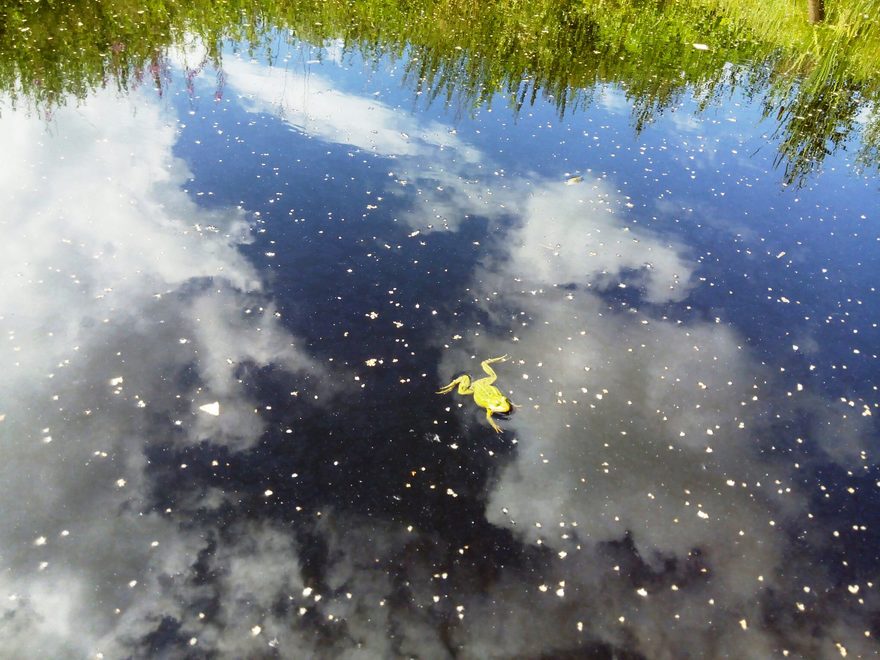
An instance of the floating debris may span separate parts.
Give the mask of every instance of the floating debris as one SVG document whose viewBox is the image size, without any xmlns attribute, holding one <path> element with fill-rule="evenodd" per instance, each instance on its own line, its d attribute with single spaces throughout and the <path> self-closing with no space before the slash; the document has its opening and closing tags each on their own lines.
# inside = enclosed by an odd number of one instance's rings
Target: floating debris
<svg viewBox="0 0 880 660">
<path fill-rule="evenodd" d="M 199 410 L 213 416 L 219 416 L 220 412 L 220 403 L 216 401 L 211 403 L 200 406 Z"/>
</svg>

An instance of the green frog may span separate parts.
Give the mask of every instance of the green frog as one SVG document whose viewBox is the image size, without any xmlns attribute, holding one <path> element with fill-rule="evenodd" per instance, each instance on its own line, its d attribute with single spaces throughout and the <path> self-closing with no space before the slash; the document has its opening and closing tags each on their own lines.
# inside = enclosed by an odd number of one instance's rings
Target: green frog
<svg viewBox="0 0 880 660">
<path fill-rule="evenodd" d="M 511 411 L 513 406 L 508 398 L 504 396 L 500 390 L 493 385 L 497 377 L 496 373 L 489 365 L 496 362 L 508 360 L 508 355 L 484 360 L 481 364 L 482 369 L 488 376 L 471 382 L 469 375 L 463 375 L 456 378 L 450 383 L 439 390 L 436 394 L 445 394 L 450 392 L 457 386 L 459 395 L 473 395 L 474 400 L 477 405 L 486 409 L 486 417 L 492 427 L 497 433 L 501 433 L 501 429 L 492 418 L 493 413 L 507 413 Z"/>
</svg>

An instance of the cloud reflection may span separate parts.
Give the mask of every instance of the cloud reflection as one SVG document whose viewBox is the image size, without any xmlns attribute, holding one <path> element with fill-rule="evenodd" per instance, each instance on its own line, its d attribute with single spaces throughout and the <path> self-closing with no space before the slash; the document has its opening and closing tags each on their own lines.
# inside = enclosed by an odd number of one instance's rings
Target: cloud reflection
<svg viewBox="0 0 880 660">
<path fill-rule="evenodd" d="M 426 156 L 449 148 L 466 161 L 475 161 L 479 155 L 476 150 L 464 144 L 443 125 L 434 121 L 425 122 L 389 106 L 377 98 L 371 99 L 337 89 L 322 75 L 314 72 L 300 73 L 286 68 L 262 66 L 255 61 L 247 61 L 238 56 L 225 61 L 224 68 L 230 86 L 240 94 L 244 107 L 253 112 L 263 112 L 275 115 L 302 132 L 333 143 L 343 143 L 384 156 Z"/>
<path fill-rule="evenodd" d="M 205 441 L 235 449 L 252 446 L 265 428 L 236 372 L 241 364 L 277 365 L 294 373 L 317 372 L 260 292 L 260 276 L 236 248 L 251 239 L 241 210 L 208 211 L 195 205 L 180 188 L 188 175 L 185 165 L 172 156 L 176 128 L 152 105 L 140 104 L 137 109 L 103 92 L 77 108 L 60 109 L 47 129 L 40 120 L 20 112 L 5 112 L 0 128 L 7 149 L 0 189 L 5 208 L 0 245 L 0 326 L 3 332 L 0 425 L 5 454 L 0 469 L 0 535 L 4 570 L 0 574 L 4 652 L 16 657 L 83 657 L 103 651 L 106 658 L 127 655 L 126 645 L 158 626 L 163 612 L 175 612 L 173 593 L 182 575 L 190 573 L 205 540 L 181 525 L 173 509 L 163 514 L 150 511 L 147 448 L 168 443 L 187 445 Z M 220 415 L 213 417 L 199 410 L 201 404 L 220 402 Z M 187 466 L 180 465 L 180 480 L 187 479 Z"/>
<path fill-rule="evenodd" d="M 813 638 L 806 633 L 807 619 L 793 614 L 789 628 L 766 626 L 767 607 L 831 614 L 838 605 L 842 588 L 817 562 L 825 541 L 810 548 L 795 542 L 796 529 L 815 527 L 802 477 L 828 458 L 853 466 L 871 438 L 867 425 L 848 434 L 846 449 L 827 439 L 828 429 L 861 425 L 834 403 L 812 392 L 787 392 L 787 384 L 756 360 L 731 328 L 718 322 L 695 320 L 673 303 L 686 299 L 696 266 L 681 248 L 616 216 L 621 200 L 600 181 L 588 179 L 576 190 L 556 184 L 524 184 L 521 223 L 498 244 L 472 278 L 471 290 L 492 320 L 495 332 L 455 325 L 446 331 L 464 338 L 444 355 L 438 383 L 461 369 L 477 373 L 479 360 L 508 352 L 512 360 L 498 368 L 500 383 L 520 409 L 505 424 L 516 444 L 514 458 L 502 466 L 487 498 L 486 519 L 549 554 L 543 574 L 523 585 L 519 572 L 500 576 L 462 632 L 462 644 L 478 657 L 485 653 L 538 655 L 550 637 L 564 650 L 594 639 L 651 657 L 678 657 L 695 652 L 704 655 L 738 655 L 746 647 L 754 657 L 766 657 L 784 647 L 812 657 L 831 653 L 841 638 L 849 648 L 865 648 L 866 619 L 849 615 Z M 816 410 L 825 411 L 800 432 L 828 450 L 820 456 L 804 453 L 778 420 L 797 420 L 799 430 Z M 505 634 L 485 639 L 486 619 Z M 621 287 L 633 288 L 638 294 L 620 295 Z"/>
</svg>

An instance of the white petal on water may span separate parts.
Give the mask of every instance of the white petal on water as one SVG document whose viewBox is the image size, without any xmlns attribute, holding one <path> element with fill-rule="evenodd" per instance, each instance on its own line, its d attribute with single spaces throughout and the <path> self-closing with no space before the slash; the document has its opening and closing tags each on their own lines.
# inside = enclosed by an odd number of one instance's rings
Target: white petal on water
<svg viewBox="0 0 880 660">
<path fill-rule="evenodd" d="M 220 412 L 220 403 L 216 401 L 211 403 L 200 406 L 199 410 L 213 416 L 219 416 Z"/>
<path fill-rule="evenodd" d="M 116 386 L 121 384 L 125 381 L 124 380 L 122 376 L 117 376 L 119 377 L 114 377 L 109 380 L 109 384 L 112 386 Z"/>
<path fill-rule="evenodd" d="M 702 51 L 708 51 L 709 47 L 705 44 L 699 43 L 693 43 L 692 45 L 694 49 Z"/>
<path fill-rule="evenodd" d="M 256 625 L 251 628 L 251 635 L 255 637 L 259 635 L 260 634 L 262 630 L 261 626 L 257 625 Z"/>
</svg>

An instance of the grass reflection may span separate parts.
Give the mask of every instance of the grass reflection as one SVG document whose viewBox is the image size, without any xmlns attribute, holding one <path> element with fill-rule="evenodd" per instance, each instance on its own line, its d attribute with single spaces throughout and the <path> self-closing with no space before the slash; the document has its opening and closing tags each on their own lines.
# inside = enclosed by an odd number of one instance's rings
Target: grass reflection
<svg viewBox="0 0 880 660">
<path fill-rule="evenodd" d="M 880 88 L 880 0 L 852 0 L 817 4 L 818 0 L 595 0 L 591 2 L 567 0 L 438 0 L 303 1 L 294 3 L 250 0 L 206 1 L 55 0 L 41 3 L 0 2 L 0 85 L 14 104 L 24 103 L 44 114 L 70 97 L 83 98 L 93 89 L 114 84 L 121 92 L 148 82 L 161 90 L 165 85 L 167 50 L 196 35 L 209 47 L 208 63 L 222 69 L 221 47 L 228 39 L 271 52 L 277 27 L 293 38 L 319 44 L 340 38 L 346 47 L 373 59 L 387 55 L 405 64 L 405 81 L 428 102 L 444 102 L 466 112 L 490 103 L 500 93 L 516 111 L 540 98 L 552 100 L 561 115 L 590 105 L 597 84 L 615 84 L 623 88 L 633 106 L 633 126 L 639 130 L 692 94 L 703 107 L 724 101 L 735 87 L 763 102 L 765 117 L 775 123 L 785 183 L 802 184 L 827 156 L 851 138 L 861 138 L 857 161 L 864 167 L 878 167 L 880 116 L 876 109 Z"/>
</svg>

